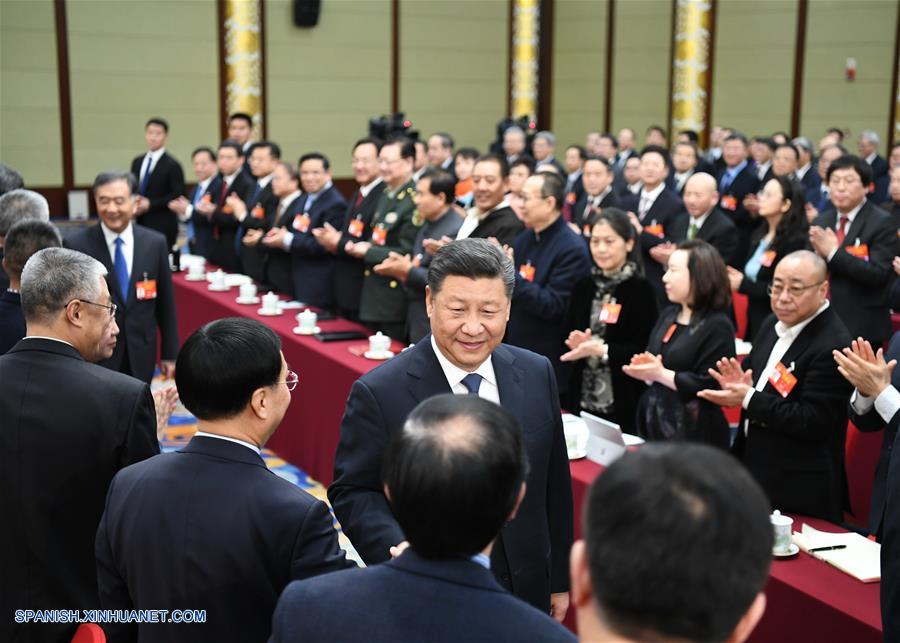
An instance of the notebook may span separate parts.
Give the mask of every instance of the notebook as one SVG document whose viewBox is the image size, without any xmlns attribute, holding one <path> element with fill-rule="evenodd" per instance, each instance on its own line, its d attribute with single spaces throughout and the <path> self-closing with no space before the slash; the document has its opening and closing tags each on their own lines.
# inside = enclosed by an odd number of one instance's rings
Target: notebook
<svg viewBox="0 0 900 643">
<path fill-rule="evenodd" d="M 792 540 L 800 549 L 814 557 L 827 562 L 845 573 L 865 583 L 880 582 L 880 553 L 881 545 L 858 534 L 851 532 L 837 533 L 823 532 L 803 523 L 800 532 L 793 532 Z M 809 551 L 814 548 L 844 545 L 842 549 L 819 551 Z"/>
</svg>

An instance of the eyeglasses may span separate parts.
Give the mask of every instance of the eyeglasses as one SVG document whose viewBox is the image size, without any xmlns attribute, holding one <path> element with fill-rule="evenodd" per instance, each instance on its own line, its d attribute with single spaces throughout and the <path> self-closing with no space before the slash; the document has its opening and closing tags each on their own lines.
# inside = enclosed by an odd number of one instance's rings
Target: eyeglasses
<svg viewBox="0 0 900 643">
<path fill-rule="evenodd" d="M 786 287 L 780 284 L 770 284 L 767 288 L 767 292 L 770 297 L 779 297 L 786 289 L 790 296 L 795 298 L 800 296 L 807 290 L 818 286 L 825 282 L 825 280 L 806 286 L 794 286 Z"/>
<path fill-rule="evenodd" d="M 111 304 L 107 305 L 87 300 L 81 299 L 76 298 L 71 300 L 64 305 L 64 308 L 68 307 L 68 305 L 74 301 L 79 301 L 83 303 L 105 308 L 109 311 L 109 316 L 111 319 L 115 317 L 117 310 L 117 304 Z"/>
<path fill-rule="evenodd" d="M 299 380 L 298 374 L 292 371 L 288 370 L 287 375 L 285 381 L 277 382 L 277 384 L 285 384 L 290 392 L 294 390 L 298 384 Z"/>
</svg>

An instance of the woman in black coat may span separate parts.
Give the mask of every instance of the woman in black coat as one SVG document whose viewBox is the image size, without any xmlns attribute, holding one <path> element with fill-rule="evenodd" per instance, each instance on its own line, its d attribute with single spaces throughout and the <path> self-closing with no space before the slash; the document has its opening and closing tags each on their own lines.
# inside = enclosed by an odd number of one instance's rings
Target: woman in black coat
<svg viewBox="0 0 900 643">
<path fill-rule="evenodd" d="M 719 387 L 708 372 L 721 357 L 735 357 L 735 332 L 729 316 L 730 292 L 725 264 L 717 250 L 704 240 L 682 242 L 671 255 L 663 281 L 668 299 L 675 305 L 663 310 L 651 333 L 646 352 L 634 355 L 630 364 L 623 367 L 625 374 L 650 384 L 639 400 L 636 420 L 637 434 L 648 440 L 692 440 L 727 448 L 731 440 L 727 421 L 720 407 L 696 397 L 699 390 Z"/>
<path fill-rule="evenodd" d="M 748 297 L 748 322 L 745 339 L 751 342 L 762 325 L 763 320 L 771 313 L 771 304 L 767 289 L 771 283 L 777 263 L 786 255 L 799 249 L 809 249 L 809 224 L 806 216 L 803 189 L 801 185 L 784 177 L 774 177 L 767 182 L 759 195 L 759 215 L 767 224 L 757 227 L 751 239 L 749 255 L 746 259 L 743 272 L 731 267 L 727 268 L 731 289 Z"/>
<path fill-rule="evenodd" d="M 644 349 L 657 317 L 656 297 L 652 286 L 641 274 L 641 263 L 636 232 L 625 212 L 616 208 L 604 208 L 601 213 L 594 215 L 590 225 L 591 234 L 589 243 L 593 262 L 591 275 L 580 281 L 573 290 L 567 327 L 572 329 L 566 342 L 570 350 L 561 357 L 562 361 L 575 361 L 575 366 L 569 398 L 564 401 L 565 408 L 573 412 L 584 410 L 617 423 L 626 432 L 633 433 L 637 401 L 646 386 L 622 373 L 622 366 L 628 363 L 632 355 Z"/>
</svg>

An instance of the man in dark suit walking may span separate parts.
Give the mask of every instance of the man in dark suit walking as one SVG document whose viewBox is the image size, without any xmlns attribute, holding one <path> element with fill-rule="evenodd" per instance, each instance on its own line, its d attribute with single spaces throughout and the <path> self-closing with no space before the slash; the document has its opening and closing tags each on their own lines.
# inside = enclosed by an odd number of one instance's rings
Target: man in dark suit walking
<svg viewBox="0 0 900 643">
<path fill-rule="evenodd" d="M 458 396 L 446 394 L 427 399 L 415 408 L 386 451 L 384 469 L 386 496 L 400 528 L 408 539 L 409 547 L 393 560 L 370 568 L 339 573 L 290 584 L 280 599 L 273 621 L 273 643 L 292 641 L 359 641 L 393 643 L 408 641 L 454 642 L 467 640 L 490 641 L 574 641 L 573 635 L 546 615 L 508 594 L 490 573 L 492 545 L 502 526 L 514 517 L 525 496 L 528 465 L 521 429 L 513 416 L 499 406 L 473 395 Z"/>
<path fill-rule="evenodd" d="M 367 565 L 389 560 L 391 551 L 407 539 L 384 495 L 380 473 L 384 448 L 400 430 L 412 409 L 420 402 L 440 393 L 476 394 L 511 411 L 521 425 L 531 469 L 526 496 L 514 520 L 503 526 L 491 554 L 491 569 L 501 585 L 524 600 L 562 621 L 568 605 L 568 555 L 572 539 L 572 507 L 571 484 L 555 379 L 550 361 L 527 350 L 501 344 L 508 318 L 515 279 L 513 264 L 500 249 L 483 239 L 459 240 L 438 250 L 430 266 L 426 304 L 431 322 L 431 335 L 354 383 L 348 400 L 335 461 L 335 477 L 328 494 L 341 525 Z"/>
<path fill-rule="evenodd" d="M 371 221 L 382 192 L 381 188 L 383 181 L 379 171 L 378 160 L 381 144 L 378 139 L 366 138 L 356 141 L 352 151 L 351 166 L 358 188 L 348 201 L 348 206 L 345 212 L 343 228 L 336 228 L 326 221 L 323 226 L 312 230 L 314 238 L 327 251 L 336 256 L 335 273 L 335 299 L 340 316 L 353 321 L 358 319 L 361 293 L 364 276 L 364 264 L 362 259 L 346 252 L 348 242 L 370 241 L 372 232 Z"/>
<path fill-rule="evenodd" d="M 214 150 L 208 147 L 198 147 L 192 154 L 193 169 L 198 182 L 191 194 L 190 198 L 181 195 L 168 204 L 169 209 L 176 213 L 179 219 L 186 223 L 186 227 L 189 251 L 193 254 L 208 258 L 213 236 L 211 223 L 209 218 L 201 214 L 196 208 L 201 202 L 210 203 L 217 197 L 221 189 L 221 178 L 217 175 L 216 154 Z"/>
<path fill-rule="evenodd" d="M 132 224 L 135 203 L 134 178 L 129 172 L 105 172 L 96 177 L 93 187 L 100 223 L 77 233 L 66 239 L 67 247 L 80 251 L 100 261 L 107 268 L 113 301 L 117 307 L 117 322 L 122 333 L 111 357 L 102 361 L 101 365 L 130 375 L 149 383 L 153 377 L 157 356 L 157 328 L 161 336 L 160 369 L 165 378 L 174 374 L 174 362 L 178 349 L 177 323 L 168 249 L 165 238 L 158 232 Z"/>
<path fill-rule="evenodd" d="M 168 206 L 171 201 L 184 194 L 185 189 L 184 174 L 181 166 L 177 160 L 166 152 L 165 145 L 168 134 L 168 123 L 162 118 L 151 118 L 145 125 L 145 138 L 148 148 L 146 153 L 134 158 L 131 165 L 131 172 L 137 179 L 135 214 L 139 223 L 165 235 L 168 250 L 175 246 L 178 230 L 178 220 Z"/>
<path fill-rule="evenodd" d="M 262 243 L 274 252 L 285 252 L 290 254 L 294 299 L 321 308 L 334 309 L 334 258 L 318 243 L 313 235 L 314 229 L 323 227 L 327 221 L 334 229 L 342 229 L 346 202 L 331 180 L 330 163 L 324 155 L 317 153 L 309 153 L 301 157 L 299 163 L 300 180 L 303 191 L 295 214 L 285 213 L 274 228 L 262 239 Z"/>
<path fill-rule="evenodd" d="M 14 609 L 96 609 L 99 605 L 93 543 L 109 484 L 118 469 L 158 453 L 155 407 L 147 384 L 91 363 L 111 356 L 118 331 L 103 265 L 80 252 L 50 247 L 34 254 L 23 268 L 21 294 L 28 335 L 0 359 L 0 379 L 5 389 L 0 401 L 0 510 L 7 521 L 0 536 L 0 640 L 48 643 L 69 643 L 77 624 L 14 624 Z"/>
<path fill-rule="evenodd" d="M 97 575 L 103 609 L 206 609 L 205 624 L 109 624 L 106 629 L 115 641 L 265 641 L 270 631 L 271 617 L 279 593 L 290 581 L 351 567 L 338 546 L 337 537 L 327 505 L 267 469 L 259 451 L 281 422 L 298 379 L 285 362 L 277 334 L 256 320 L 228 318 L 210 322 L 187 339 L 179 355 L 176 380 L 181 400 L 198 419 L 198 431 L 185 448 L 124 469 L 112 481 L 96 539 Z"/>
<path fill-rule="evenodd" d="M 734 358 L 720 360 L 713 374 L 722 390 L 702 390 L 697 396 L 725 407 L 740 406 L 743 410 L 732 451 L 747 467 L 767 493 L 773 508 L 840 522 L 848 501 L 844 459 L 848 399 L 851 389 L 835 368 L 832 353 L 848 345 L 851 339 L 844 325 L 829 304 L 825 262 L 811 251 L 801 250 L 787 255 L 777 264 L 771 287 L 773 316 L 768 318 L 755 338 L 752 351 L 741 366 Z"/>
<path fill-rule="evenodd" d="M 845 155 L 832 162 L 828 169 L 827 180 L 834 209 L 820 214 L 810 228 L 810 241 L 815 252 L 828 263 L 830 290 L 835 311 L 847 327 L 852 337 L 862 337 L 875 346 L 880 346 L 891 335 L 891 322 L 888 298 L 894 275 L 892 264 L 893 257 L 898 254 L 897 227 L 891 216 L 866 199 L 866 191 L 872 176 L 871 169 L 865 161 L 853 155 Z"/>
</svg>

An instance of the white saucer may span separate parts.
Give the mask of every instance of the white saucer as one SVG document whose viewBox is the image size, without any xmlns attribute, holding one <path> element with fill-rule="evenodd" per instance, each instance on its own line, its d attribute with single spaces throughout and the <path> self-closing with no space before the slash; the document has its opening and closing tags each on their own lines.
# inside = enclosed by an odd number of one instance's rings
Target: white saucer
<svg viewBox="0 0 900 643">
<path fill-rule="evenodd" d="M 585 447 L 580 449 L 576 448 L 568 451 L 568 460 L 578 460 L 586 457 L 587 452 Z"/>
<path fill-rule="evenodd" d="M 263 308 L 258 309 L 258 314 L 262 316 L 279 316 L 283 314 L 283 311 L 279 310 L 275 311 L 268 311 Z"/>
<path fill-rule="evenodd" d="M 230 290 L 230 286 L 226 285 L 225 285 L 218 287 L 211 284 L 207 287 L 209 291 L 218 292 L 224 292 Z"/>
<path fill-rule="evenodd" d="M 198 275 L 194 275 L 186 274 L 184 278 L 188 281 L 204 281 L 207 279 L 205 273 L 204 274 Z"/>
<path fill-rule="evenodd" d="M 788 549 L 785 553 L 780 553 L 773 551 L 773 556 L 779 558 L 788 558 L 796 555 L 799 551 L 799 546 L 793 543 L 792 542 Z"/>
<path fill-rule="evenodd" d="M 377 352 L 367 351 L 363 354 L 366 359 L 382 361 L 392 358 L 396 354 L 389 350 L 384 352 Z"/>
<path fill-rule="evenodd" d="M 240 296 L 235 299 L 236 303 L 247 305 L 259 303 L 261 297 L 257 296 L 250 297 L 246 298 Z"/>
<path fill-rule="evenodd" d="M 320 327 L 316 326 L 311 330 L 303 330 L 299 326 L 292 329 L 292 333 L 299 335 L 312 335 L 317 334 L 322 331 Z"/>
</svg>

